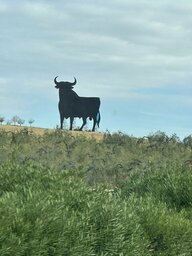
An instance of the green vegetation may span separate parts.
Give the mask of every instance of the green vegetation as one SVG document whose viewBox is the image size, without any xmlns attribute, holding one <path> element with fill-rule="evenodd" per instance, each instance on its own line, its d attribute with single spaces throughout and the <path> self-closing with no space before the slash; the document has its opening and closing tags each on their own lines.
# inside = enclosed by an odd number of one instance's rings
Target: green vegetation
<svg viewBox="0 0 192 256">
<path fill-rule="evenodd" d="M 104 256 L 108 255 L 137 256 L 188 256 L 192 255 L 192 137 L 189 136 L 182 141 L 175 135 L 169 137 L 161 131 L 143 138 L 136 138 L 128 136 L 119 132 L 114 134 L 106 133 L 102 142 L 82 136 L 75 136 L 69 132 L 57 130 L 51 133 L 47 132 L 42 136 L 36 136 L 31 128 L 15 132 L 0 131 L 0 256 L 12 255 L 17 256 L 63 255 L 86 256 L 97 255 Z"/>
</svg>

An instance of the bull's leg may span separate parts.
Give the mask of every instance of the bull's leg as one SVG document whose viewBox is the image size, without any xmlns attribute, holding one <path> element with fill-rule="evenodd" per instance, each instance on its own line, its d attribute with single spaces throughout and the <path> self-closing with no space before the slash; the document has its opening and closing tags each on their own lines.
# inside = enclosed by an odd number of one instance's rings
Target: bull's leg
<svg viewBox="0 0 192 256">
<path fill-rule="evenodd" d="M 74 117 L 70 117 L 70 130 L 72 130 L 73 123 Z"/>
<path fill-rule="evenodd" d="M 97 122 L 97 117 L 95 115 L 93 118 L 93 126 L 92 131 L 95 131 L 95 127 Z"/>
<path fill-rule="evenodd" d="M 60 129 L 63 129 L 63 125 L 64 117 L 61 113 L 60 118 Z"/>
<path fill-rule="evenodd" d="M 83 123 L 79 130 L 82 131 L 83 128 L 86 124 L 86 118 L 85 117 L 81 118 L 83 119 Z"/>
</svg>

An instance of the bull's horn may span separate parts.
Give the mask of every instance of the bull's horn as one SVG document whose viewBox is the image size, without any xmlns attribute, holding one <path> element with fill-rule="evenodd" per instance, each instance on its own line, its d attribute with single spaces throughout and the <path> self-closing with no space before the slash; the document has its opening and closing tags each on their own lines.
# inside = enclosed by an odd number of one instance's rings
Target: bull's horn
<svg viewBox="0 0 192 256">
<path fill-rule="evenodd" d="M 74 82 L 70 84 L 72 85 L 75 85 L 77 81 L 75 77 L 74 76 Z"/>
<path fill-rule="evenodd" d="M 56 80 L 58 76 L 56 76 L 54 80 L 54 82 L 57 86 L 58 82 Z"/>
</svg>

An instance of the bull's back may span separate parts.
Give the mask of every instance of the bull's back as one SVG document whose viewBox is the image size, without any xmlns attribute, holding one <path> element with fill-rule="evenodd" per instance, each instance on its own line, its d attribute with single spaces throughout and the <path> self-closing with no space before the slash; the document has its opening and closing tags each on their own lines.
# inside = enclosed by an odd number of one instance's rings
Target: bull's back
<svg viewBox="0 0 192 256">
<path fill-rule="evenodd" d="M 88 105 L 96 107 L 100 107 L 100 98 L 98 97 L 79 97 L 78 101 L 83 104 L 83 103 Z"/>
<path fill-rule="evenodd" d="M 100 98 L 98 97 L 77 97 L 79 98 L 70 99 L 60 102 L 59 105 L 60 112 L 62 112 L 66 118 L 71 117 L 69 116 L 80 117 L 93 117 L 98 113 L 100 106 Z"/>
<path fill-rule="evenodd" d="M 92 117 L 96 115 L 98 113 L 100 105 L 100 98 L 96 97 L 79 97 L 78 100 L 75 105 L 77 106 L 75 107 L 77 111 L 75 112 L 80 116 Z"/>
</svg>

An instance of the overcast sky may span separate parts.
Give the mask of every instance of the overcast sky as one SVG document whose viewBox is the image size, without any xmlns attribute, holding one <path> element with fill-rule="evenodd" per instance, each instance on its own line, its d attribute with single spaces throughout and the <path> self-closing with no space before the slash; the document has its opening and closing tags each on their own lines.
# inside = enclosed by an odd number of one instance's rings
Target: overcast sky
<svg viewBox="0 0 192 256">
<path fill-rule="evenodd" d="M 59 115 L 57 107 L 58 99 L 58 91 L 54 88 L 53 78 L 58 75 L 58 80 L 73 81 L 73 77 L 78 78 L 74 90 L 81 96 L 99 96 L 101 100 L 101 122 L 100 131 L 121 131 L 133 136 L 144 136 L 160 130 L 170 135 L 174 133 L 181 137 L 185 137 L 191 134 L 192 120 L 192 0 L 186 0 L 104 0 L 59 0 L 55 1 L 47 0 L 0 0 L 0 116 L 4 116 L 7 120 L 17 115 L 26 120 L 33 118 L 35 126 L 55 128 L 59 123 Z M 89 128 L 93 125 L 89 120 Z"/>
</svg>

